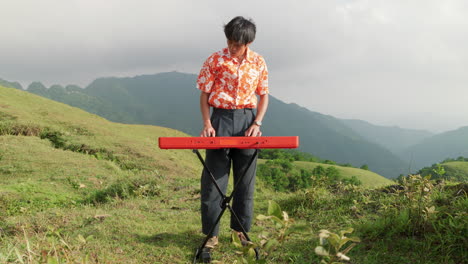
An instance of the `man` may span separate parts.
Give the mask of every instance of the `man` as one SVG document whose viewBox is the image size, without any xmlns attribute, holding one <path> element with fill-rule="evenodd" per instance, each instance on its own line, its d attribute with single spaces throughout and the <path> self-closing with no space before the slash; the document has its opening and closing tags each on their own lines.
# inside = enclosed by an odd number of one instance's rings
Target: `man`
<svg viewBox="0 0 468 264">
<path fill-rule="evenodd" d="M 200 136 L 204 137 L 225 136 L 261 136 L 261 125 L 268 106 L 268 73 L 266 64 L 263 57 L 248 48 L 255 39 L 256 27 L 253 21 L 239 16 L 231 20 L 224 28 L 228 47 L 211 55 L 204 63 L 197 80 L 197 88 L 201 90 L 200 105 L 203 122 L 203 129 Z M 256 151 L 252 149 L 218 149 L 206 151 L 206 165 L 212 172 L 221 190 L 225 193 L 232 161 L 235 183 L 240 178 L 246 169 L 249 161 Z M 222 209 L 220 208 L 221 197 L 216 189 L 208 172 L 204 170 L 201 179 L 201 202 L 202 224 L 203 233 L 210 236 L 205 248 L 212 248 L 218 244 L 219 226 L 216 226 L 213 232 L 209 233 Z M 253 211 L 253 197 L 256 167 L 256 159 L 255 159 L 233 197 L 232 207 L 246 231 L 250 230 Z M 242 242 L 246 240 L 237 221 L 231 215 L 231 228 L 237 232 Z M 210 107 L 214 108 L 210 120 Z M 260 99 L 258 103 L 256 93 Z M 257 108 L 256 114 L 252 110 Z"/>
</svg>

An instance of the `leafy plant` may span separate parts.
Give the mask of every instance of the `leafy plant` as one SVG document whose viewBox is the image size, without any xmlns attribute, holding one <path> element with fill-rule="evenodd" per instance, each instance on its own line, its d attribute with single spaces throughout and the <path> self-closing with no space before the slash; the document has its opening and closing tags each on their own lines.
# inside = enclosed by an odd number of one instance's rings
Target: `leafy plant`
<svg viewBox="0 0 468 264">
<path fill-rule="evenodd" d="M 294 224 L 294 220 L 290 218 L 286 212 L 281 210 L 281 207 L 274 201 L 270 200 L 268 207 L 268 215 L 263 215 L 261 214 L 257 216 L 257 224 L 262 224 L 266 221 L 269 221 L 274 224 L 264 229 L 259 236 L 262 240 L 258 243 L 254 242 L 249 242 L 245 245 L 242 244 L 236 232 L 231 233 L 233 244 L 236 248 L 241 249 L 236 253 L 239 255 L 238 260 L 241 263 L 251 264 L 252 263 L 266 263 L 266 258 L 274 251 L 284 243 L 292 233 L 291 228 Z M 255 250 L 259 251 L 262 257 L 256 261 L 256 255 Z"/>
<path fill-rule="evenodd" d="M 420 175 L 410 175 L 407 177 L 403 178 L 402 182 L 403 190 L 400 194 L 403 198 L 402 205 L 399 206 L 409 209 L 410 215 L 410 220 L 411 218 L 413 223 L 412 230 L 412 234 L 420 233 L 424 233 L 427 221 L 427 220 L 431 214 L 435 212 L 435 209 L 432 204 L 432 198 L 431 196 L 434 185 L 430 180 L 430 176 L 421 177 Z"/>
<path fill-rule="evenodd" d="M 242 263 L 248 264 L 257 263 L 266 263 L 266 259 L 256 259 L 256 254 L 255 250 L 259 248 L 259 244 L 250 241 L 243 245 L 236 231 L 233 231 L 231 235 L 232 244 L 237 248 L 236 254 L 238 255 L 237 262 Z"/>
<path fill-rule="evenodd" d="M 320 245 L 315 248 L 315 253 L 322 257 L 321 263 L 331 264 L 344 263 L 341 261 L 348 261 L 351 259 L 346 254 L 355 246 L 357 242 L 360 242 L 360 239 L 355 237 L 346 237 L 346 234 L 352 233 L 354 231 L 352 227 L 346 230 L 340 231 L 339 235 L 331 232 L 327 230 L 320 230 L 319 237 L 319 241 Z M 349 242 L 355 242 L 350 244 Z"/>
<path fill-rule="evenodd" d="M 294 224 L 294 220 L 290 218 L 286 212 L 281 210 L 281 207 L 274 201 L 270 200 L 268 208 L 268 215 L 266 216 L 261 214 L 257 216 L 257 221 L 264 221 L 269 220 L 273 223 L 275 228 L 270 231 L 266 231 L 262 232 L 261 237 L 262 238 L 261 243 L 262 247 L 266 248 L 268 252 L 274 249 L 279 245 L 286 241 L 289 235 L 292 233 L 291 228 Z"/>
</svg>

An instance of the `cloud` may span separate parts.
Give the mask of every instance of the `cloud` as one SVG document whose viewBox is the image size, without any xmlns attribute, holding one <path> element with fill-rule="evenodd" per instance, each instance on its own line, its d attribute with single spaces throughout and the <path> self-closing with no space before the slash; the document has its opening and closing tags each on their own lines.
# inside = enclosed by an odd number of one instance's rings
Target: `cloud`
<svg viewBox="0 0 468 264">
<path fill-rule="evenodd" d="M 2 14 L 0 53 L 0 77 L 25 83 L 38 80 L 48 84 L 59 83 L 64 84 L 75 83 L 85 86 L 94 79 L 103 76 L 128 76 L 174 70 L 197 73 L 204 59 L 226 45 L 221 27 L 233 17 L 239 15 L 254 18 L 258 28 L 257 39 L 251 47 L 264 56 L 268 64 L 272 94 L 286 101 L 293 101 L 316 111 L 346 118 L 358 118 L 377 123 L 390 125 L 411 123 L 403 118 L 413 116 L 412 123 L 416 124 L 418 113 L 439 113 L 442 117 L 423 126 L 435 130 L 444 130 L 468 124 L 468 108 L 462 98 L 468 98 L 467 78 L 464 72 L 468 65 L 468 50 L 464 47 L 468 40 L 468 3 L 462 0 L 388 1 L 381 0 L 289 1 L 247 1 L 223 2 L 214 0 L 198 1 L 142 1 L 40 0 L 18 0 L 0 3 L 0 9 L 5 10 Z M 442 124 L 452 123 L 453 127 Z"/>
</svg>

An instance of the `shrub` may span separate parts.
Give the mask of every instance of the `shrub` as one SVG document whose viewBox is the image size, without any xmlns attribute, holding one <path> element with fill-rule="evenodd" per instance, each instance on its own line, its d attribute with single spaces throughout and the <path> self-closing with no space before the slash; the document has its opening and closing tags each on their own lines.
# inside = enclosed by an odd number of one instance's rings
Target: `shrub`
<svg viewBox="0 0 468 264">
<path fill-rule="evenodd" d="M 301 152 L 296 150 L 271 149 L 263 149 L 259 154 L 259 158 L 264 159 L 270 159 L 268 160 L 279 159 L 293 161 L 303 161 L 316 162 L 320 162 L 322 161 L 318 158 L 308 153 Z"/>
<path fill-rule="evenodd" d="M 305 170 L 300 170 L 294 169 L 293 165 L 290 160 L 278 159 L 274 160 L 269 160 L 264 164 L 260 164 L 257 174 L 261 179 L 265 181 L 267 185 L 272 186 L 274 190 L 279 191 L 293 191 L 310 187 L 312 183 L 311 173 Z"/>
<path fill-rule="evenodd" d="M 354 185 L 357 186 L 362 185 L 362 181 L 357 178 L 356 176 L 352 176 L 351 178 L 347 178 L 343 179 L 343 183 L 348 184 Z"/>
<path fill-rule="evenodd" d="M 63 135 L 63 133 L 57 131 L 49 130 L 51 129 L 46 129 L 40 133 L 40 138 L 49 140 L 53 145 L 56 148 L 64 148 L 66 145 L 66 141 Z"/>
<path fill-rule="evenodd" d="M 5 122 L 0 122 L 0 135 L 4 135 L 25 136 L 37 136 L 41 134 L 42 128 L 34 124 L 25 124 L 17 122 L 7 121 Z"/>
<path fill-rule="evenodd" d="M 282 246 L 292 233 L 294 224 L 294 220 L 288 216 L 287 212 L 281 210 L 281 207 L 274 201 L 270 200 L 268 204 L 268 215 L 263 215 L 261 214 L 256 217 L 257 225 L 264 227 L 264 229 L 258 237 L 262 240 L 258 243 L 254 242 L 250 242 L 246 245 L 243 246 L 236 232 L 234 231 L 231 236 L 233 241 L 232 244 L 238 249 L 237 254 L 239 263 L 245 263 L 249 264 L 254 263 L 267 263 L 267 259 L 271 253 Z M 256 255 L 259 251 L 263 258 L 256 260 Z"/>
</svg>

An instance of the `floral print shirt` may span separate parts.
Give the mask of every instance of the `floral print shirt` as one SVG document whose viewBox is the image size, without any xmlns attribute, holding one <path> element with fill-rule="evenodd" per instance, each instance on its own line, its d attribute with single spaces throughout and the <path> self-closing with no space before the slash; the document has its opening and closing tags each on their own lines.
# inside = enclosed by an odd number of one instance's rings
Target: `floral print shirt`
<svg viewBox="0 0 468 264">
<path fill-rule="evenodd" d="M 255 94 L 263 95 L 268 93 L 268 72 L 266 64 L 262 56 L 248 49 L 245 57 L 240 64 L 238 59 L 230 56 L 228 49 L 226 48 L 213 54 L 204 62 L 197 80 L 197 88 L 206 93 L 210 94 L 208 101 L 210 105 L 216 108 L 231 109 L 256 108 L 257 104 L 257 98 Z"/>
</svg>

